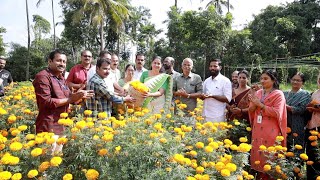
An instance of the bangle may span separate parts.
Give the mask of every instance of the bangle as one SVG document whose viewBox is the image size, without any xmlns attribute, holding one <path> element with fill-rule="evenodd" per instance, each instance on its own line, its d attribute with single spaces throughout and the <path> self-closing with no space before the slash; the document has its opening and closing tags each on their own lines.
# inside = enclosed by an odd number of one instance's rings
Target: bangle
<svg viewBox="0 0 320 180">
<path fill-rule="evenodd" d="M 189 99 L 190 98 L 190 94 L 188 94 L 187 98 Z"/>
</svg>

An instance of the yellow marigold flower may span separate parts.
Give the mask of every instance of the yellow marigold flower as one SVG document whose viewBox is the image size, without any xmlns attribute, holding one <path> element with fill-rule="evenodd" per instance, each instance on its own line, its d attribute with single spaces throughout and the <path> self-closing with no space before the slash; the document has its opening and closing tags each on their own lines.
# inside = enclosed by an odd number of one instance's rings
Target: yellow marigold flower
<svg viewBox="0 0 320 180">
<path fill-rule="evenodd" d="M 300 153 L 300 158 L 306 161 L 308 160 L 308 158 L 307 154 L 303 153 L 301 155 Z"/>
<path fill-rule="evenodd" d="M 16 95 L 12 98 L 15 100 L 21 100 L 22 98 L 21 93 L 20 95 Z"/>
<path fill-rule="evenodd" d="M 3 180 L 9 180 L 12 176 L 11 172 L 7 171 L 4 171 L 0 172 L 0 178 Z"/>
<path fill-rule="evenodd" d="M 204 143 L 202 142 L 197 142 L 195 146 L 200 149 L 202 149 L 204 147 Z"/>
<path fill-rule="evenodd" d="M 43 172 L 47 170 L 50 166 L 50 162 L 46 161 L 44 162 L 42 162 L 39 166 L 38 168 L 39 172 Z"/>
<path fill-rule="evenodd" d="M 59 166 L 61 164 L 62 160 L 62 158 L 60 157 L 56 157 L 58 156 L 51 158 L 50 163 L 51 166 Z"/>
<path fill-rule="evenodd" d="M 222 162 L 217 162 L 215 165 L 216 170 L 219 171 L 220 171 L 225 168 L 225 164 Z"/>
<path fill-rule="evenodd" d="M 252 130 L 251 127 L 247 127 L 246 130 L 250 132 Z"/>
<path fill-rule="evenodd" d="M 235 151 L 238 150 L 238 146 L 234 144 L 230 146 L 230 149 Z"/>
<path fill-rule="evenodd" d="M 19 142 L 15 142 L 11 143 L 9 147 L 10 147 L 10 150 L 14 151 L 18 151 L 22 149 L 23 145 Z"/>
<path fill-rule="evenodd" d="M 84 115 L 88 116 L 92 114 L 92 111 L 90 110 L 85 110 L 84 113 Z"/>
<path fill-rule="evenodd" d="M 164 168 L 167 170 L 165 171 L 171 172 L 173 170 L 171 169 L 173 168 L 169 167 Z"/>
<path fill-rule="evenodd" d="M 196 169 L 196 171 L 198 174 L 202 174 L 204 172 L 204 168 L 202 166 L 198 166 Z"/>
<path fill-rule="evenodd" d="M 295 145 L 295 148 L 299 150 L 303 149 L 302 148 L 302 146 L 300 145 Z"/>
<path fill-rule="evenodd" d="M 284 158 L 285 156 L 284 155 L 279 153 L 278 156 L 278 158 Z"/>
<path fill-rule="evenodd" d="M 154 114 L 154 116 L 156 119 L 160 119 L 162 117 L 161 114 Z"/>
<path fill-rule="evenodd" d="M 238 126 L 238 125 L 242 124 L 239 122 L 235 122 L 234 124 Z"/>
<path fill-rule="evenodd" d="M 241 143 L 238 147 L 237 151 L 238 150 L 240 152 L 249 152 L 251 150 L 252 146 L 249 144 L 245 143 Z"/>
<path fill-rule="evenodd" d="M 206 146 L 204 150 L 205 150 L 205 152 L 209 153 L 213 152 L 213 148 L 210 146 Z"/>
<path fill-rule="evenodd" d="M 98 179 L 99 175 L 99 172 L 94 169 L 89 169 L 86 173 L 85 175 L 87 179 L 88 180 L 94 180 Z"/>
<path fill-rule="evenodd" d="M 26 137 L 27 140 L 30 140 L 35 139 L 35 135 L 33 134 L 27 134 Z"/>
<path fill-rule="evenodd" d="M 32 170 L 30 170 L 27 175 L 29 179 L 30 177 L 30 179 L 36 177 L 38 175 L 38 171 L 34 169 Z"/>
<path fill-rule="evenodd" d="M 193 157 L 197 156 L 197 152 L 193 150 L 188 153 Z"/>
<path fill-rule="evenodd" d="M 11 135 L 16 136 L 19 134 L 20 134 L 21 131 L 17 129 L 15 129 L 11 131 Z"/>
<path fill-rule="evenodd" d="M 224 142 L 226 145 L 232 145 L 233 143 L 231 140 L 227 139 L 225 139 Z"/>
<path fill-rule="evenodd" d="M 282 136 L 277 136 L 276 139 L 276 141 L 280 142 L 284 140 L 284 137 Z"/>
<path fill-rule="evenodd" d="M 156 123 L 154 126 L 155 129 L 157 130 L 161 130 L 162 128 L 162 124 L 160 123 Z"/>
<path fill-rule="evenodd" d="M 18 180 L 22 179 L 22 174 L 20 173 L 16 173 L 12 175 L 11 180 Z"/>
<path fill-rule="evenodd" d="M 239 141 L 243 143 L 248 141 L 249 140 L 245 137 L 241 137 L 240 139 L 239 137 Z"/>
<path fill-rule="evenodd" d="M 8 123 L 12 124 L 12 123 L 16 122 L 17 118 L 15 115 L 10 115 L 7 120 L 8 120 Z"/>
<path fill-rule="evenodd" d="M 170 119 L 172 117 L 171 114 L 167 114 L 166 117 L 166 118 Z"/>
<path fill-rule="evenodd" d="M 166 143 L 167 141 L 167 139 L 165 138 L 161 138 L 159 139 L 160 143 Z"/>
<path fill-rule="evenodd" d="M 189 176 L 185 179 L 188 180 L 197 180 L 195 177 Z"/>
<path fill-rule="evenodd" d="M 207 139 L 209 143 L 214 141 L 214 139 L 213 138 L 209 138 Z"/>
<path fill-rule="evenodd" d="M 43 152 L 44 151 L 40 148 L 36 148 L 31 151 L 31 155 L 34 157 L 36 157 L 42 154 Z"/>
<path fill-rule="evenodd" d="M 271 166 L 269 164 L 265 164 L 267 165 L 264 165 L 263 170 L 266 172 L 270 170 L 271 170 Z"/>
<path fill-rule="evenodd" d="M 259 148 L 262 152 L 263 151 L 267 149 L 266 146 L 262 145 L 260 145 Z"/>
<path fill-rule="evenodd" d="M 72 180 L 73 179 L 73 175 L 69 173 L 67 175 L 66 173 L 63 177 L 63 180 Z"/>
<path fill-rule="evenodd" d="M 0 109 L 0 115 L 4 115 L 8 113 L 7 112 L 5 109 L 1 108 Z"/>
<path fill-rule="evenodd" d="M 120 151 L 121 150 L 121 146 L 119 146 L 115 147 L 116 152 L 117 151 Z"/>
<path fill-rule="evenodd" d="M 319 134 L 319 132 L 315 130 L 310 130 L 311 135 L 315 136 Z"/>
<path fill-rule="evenodd" d="M 61 113 L 60 116 L 60 118 L 67 118 L 68 117 L 68 113 Z"/>
<path fill-rule="evenodd" d="M 180 154 L 175 154 L 173 158 L 175 161 L 181 164 L 184 162 L 184 156 Z"/>
<path fill-rule="evenodd" d="M 267 151 L 270 152 L 275 152 L 275 147 L 271 146 L 267 148 Z"/>
<path fill-rule="evenodd" d="M 10 155 L 10 160 L 9 164 L 12 165 L 17 165 L 19 162 L 20 161 L 19 157 L 11 156 Z"/>
<path fill-rule="evenodd" d="M 101 119 L 106 119 L 108 116 L 109 115 L 105 112 L 99 112 L 98 114 L 98 118 Z"/>
<path fill-rule="evenodd" d="M 57 139 L 57 144 L 62 145 L 62 144 L 66 144 L 68 141 L 69 140 L 65 137 L 61 137 Z"/>
<path fill-rule="evenodd" d="M 130 109 L 132 108 L 128 109 L 127 108 L 127 112 L 131 114 L 132 113 L 134 112 L 134 109 Z"/>
<path fill-rule="evenodd" d="M 21 131 L 22 131 L 26 130 L 28 127 L 29 126 L 23 125 L 22 125 L 17 128 Z"/>
<path fill-rule="evenodd" d="M 210 142 L 209 145 L 210 146 L 215 150 L 219 148 L 219 144 L 216 142 Z"/>
<path fill-rule="evenodd" d="M 233 163 L 227 163 L 225 167 L 227 169 L 231 172 L 233 172 L 237 170 L 237 165 Z"/>
<path fill-rule="evenodd" d="M 80 129 L 80 130 L 86 127 L 86 125 L 87 125 L 85 121 L 81 120 L 83 121 L 78 121 L 76 124 L 76 128 Z"/>
<path fill-rule="evenodd" d="M 222 169 L 221 171 L 221 175 L 224 177 L 229 177 L 230 175 L 230 171 L 227 169 Z"/>
</svg>

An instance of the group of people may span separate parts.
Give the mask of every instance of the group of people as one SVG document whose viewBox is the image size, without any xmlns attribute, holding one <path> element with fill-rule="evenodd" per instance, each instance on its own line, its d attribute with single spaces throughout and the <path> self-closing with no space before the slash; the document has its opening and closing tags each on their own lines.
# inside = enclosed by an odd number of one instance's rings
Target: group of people
<svg viewBox="0 0 320 180">
<path fill-rule="evenodd" d="M 0 97 L 4 96 L 5 92 L 5 87 L 8 86 L 12 86 L 13 84 L 13 79 L 10 72 L 8 70 L 4 69 L 6 65 L 6 59 L 5 59 L 1 57 L 0 58 Z"/>
<path fill-rule="evenodd" d="M 315 163 L 311 166 L 307 166 L 307 179 L 315 179 L 319 173 L 320 165 L 317 159 L 317 148 L 312 145 L 312 141 L 307 138 L 311 135 L 310 131 L 314 130 L 318 131 L 320 127 L 320 110 L 319 105 L 320 101 L 320 91 L 318 90 L 311 94 L 302 88 L 306 80 L 304 74 L 300 72 L 295 73 L 290 78 L 291 90 L 282 92 L 279 88 L 279 83 L 276 71 L 272 69 L 268 69 L 263 71 L 260 77 L 260 86 L 256 85 L 249 87 L 248 84 L 249 75 L 247 71 L 234 72 L 232 75 L 233 81 L 233 92 L 232 99 L 228 107 L 228 117 L 230 121 L 235 118 L 240 119 L 247 119 L 252 127 L 252 149 L 250 155 L 251 168 L 259 172 L 258 179 L 272 179 L 268 175 L 264 174 L 264 168 L 267 158 L 260 148 L 261 144 L 267 147 L 276 145 L 276 139 L 278 135 L 284 138 L 281 142 L 282 147 L 287 147 L 287 151 L 293 151 L 299 158 L 299 154 L 306 152 L 310 160 Z M 320 89 L 320 73 L 317 79 L 318 86 Z M 303 148 L 295 148 L 295 145 L 299 145 Z"/>
<path fill-rule="evenodd" d="M 35 77 L 33 83 L 35 90 L 39 114 L 36 121 L 36 132 L 53 132 L 58 136 L 63 134 L 63 127 L 58 124 L 59 114 L 67 111 L 70 103 L 82 104 L 83 108 L 99 112 L 105 112 L 110 116 L 113 111 L 113 104 L 121 104 L 125 102 L 135 102 L 135 98 L 128 94 L 129 83 L 134 80 L 139 80 L 143 83 L 150 83 L 157 88 L 142 95 L 146 98 L 144 105 L 154 112 L 159 112 L 161 108 L 166 108 L 170 106 L 172 101 L 177 99 L 187 105 L 186 112 L 193 111 L 197 106 L 197 98 L 203 99 L 203 116 L 205 121 L 220 122 L 236 119 L 245 119 L 250 122 L 252 129 L 252 147 L 250 159 L 252 168 L 260 172 L 261 178 L 269 179 L 263 172 L 263 166 L 266 160 L 262 153 L 259 149 L 260 145 L 271 146 L 275 143 L 276 137 L 280 135 L 284 137 L 283 146 L 287 145 L 289 150 L 296 144 L 305 145 L 305 126 L 308 130 L 320 128 L 320 108 L 311 104 L 311 100 L 320 102 L 320 91 L 316 91 L 311 95 L 302 88 L 305 79 L 303 73 L 297 73 L 291 77 L 292 90 L 285 92 L 279 91 L 279 83 L 276 71 L 272 69 L 264 70 L 260 78 L 260 85 L 249 86 L 250 76 L 246 70 L 233 72 L 231 80 L 219 72 L 222 68 L 220 59 L 212 59 L 209 66 L 210 76 L 203 81 L 199 75 L 192 72 L 193 66 L 193 60 L 187 57 L 183 60 L 181 66 L 181 74 L 174 70 L 174 61 L 173 57 L 167 57 L 162 61 L 161 57 L 157 56 L 152 59 L 150 71 L 144 67 L 146 59 L 143 54 L 136 54 L 135 64 L 129 64 L 125 66 L 123 78 L 118 68 L 119 62 L 118 56 L 107 51 L 102 51 L 95 65 L 92 64 L 93 57 L 91 52 L 87 50 L 81 52 L 81 64 L 73 66 L 67 76 L 66 71 L 67 56 L 61 50 L 53 50 L 48 57 L 48 68 L 39 72 Z M 319 164 L 315 160 L 314 168 L 308 168 L 308 178 L 314 177 Z M 309 142 L 307 149 L 310 158 L 315 157 L 312 147 Z M 304 113 L 308 110 L 313 113 L 311 119 L 306 119 Z M 292 132 L 287 136 L 287 127 L 290 127 Z M 320 85 L 320 75 L 317 83 Z M 253 163 L 258 160 L 262 163 Z"/>
</svg>

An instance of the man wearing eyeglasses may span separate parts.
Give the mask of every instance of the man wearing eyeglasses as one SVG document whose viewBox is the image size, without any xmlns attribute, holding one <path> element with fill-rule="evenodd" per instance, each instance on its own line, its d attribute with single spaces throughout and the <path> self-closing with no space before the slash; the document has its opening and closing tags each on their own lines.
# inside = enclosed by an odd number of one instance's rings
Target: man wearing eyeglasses
<svg viewBox="0 0 320 180">
<path fill-rule="evenodd" d="M 87 76 L 88 72 L 92 65 L 91 66 L 92 58 L 92 54 L 89 50 L 85 50 L 81 52 L 81 64 L 78 64 L 71 68 L 67 80 L 66 80 L 68 85 L 70 89 L 75 90 L 82 88 L 80 87 L 85 87 L 86 84 L 88 79 Z"/>
</svg>

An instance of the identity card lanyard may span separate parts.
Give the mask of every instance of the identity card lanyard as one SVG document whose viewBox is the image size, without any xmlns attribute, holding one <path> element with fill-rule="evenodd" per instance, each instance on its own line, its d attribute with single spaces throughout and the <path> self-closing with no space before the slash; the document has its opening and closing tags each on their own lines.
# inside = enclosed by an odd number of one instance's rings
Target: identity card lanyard
<svg viewBox="0 0 320 180">
<path fill-rule="evenodd" d="M 257 117 L 257 123 L 260 124 L 262 123 L 262 109 L 260 109 L 260 112 L 258 116 Z M 263 104 L 266 97 L 265 92 L 263 89 L 263 94 L 260 100 L 261 104 L 262 102 Z"/>
</svg>

